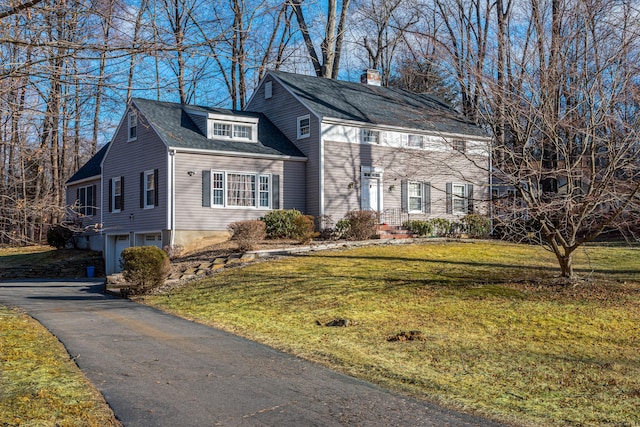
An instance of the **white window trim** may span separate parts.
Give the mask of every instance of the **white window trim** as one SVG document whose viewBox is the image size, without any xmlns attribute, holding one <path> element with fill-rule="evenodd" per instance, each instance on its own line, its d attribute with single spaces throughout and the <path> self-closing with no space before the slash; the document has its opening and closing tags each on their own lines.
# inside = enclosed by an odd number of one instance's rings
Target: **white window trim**
<svg viewBox="0 0 640 427">
<path fill-rule="evenodd" d="M 297 139 L 300 139 L 309 138 L 311 134 L 311 124 L 310 115 L 308 114 L 303 116 L 297 117 Z M 308 125 L 308 131 L 304 134 L 300 131 L 302 130 L 301 123 L 304 120 L 308 120 L 309 124 Z"/>
<path fill-rule="evenodd" d="M 367 128 L 363 128 L 361 132 L 361 139 L 362 143 L 367 144 L 376 145 L 380 145 L 381 143 L 382 133 L 381 131 Z M 377 141 L 372 141 L 368 140 L 368 136 L 373 135 L 377 135 Z"/>
<path fill-rule="evenodd" d="M 407 207 L 408 213 L 424 213 L 424 200 L 425 196 L 424 191 L 424 186 L 422 182 L 414 181 L 407 181 L 407 193 L 406 195 L 407 199 L 406 204 L 407 202 Z M 417 210 L 411 210 L 411 198 L 420 198 L 419 209 Z M 410 188 L 412 184 L 417 184 L 420 190 L 420 196 L 412 196 Z"/>
<path fill-rule="evenodd" d="M 232 140 L 246 142 L 257 142 L 258 126 L 257 121 L 256 123 L 242 122 L 236 122 L 216 119 L 216 120 L 209 119 L 207 123 L 207 131 L 209 139 L 226 140 Z M 250 127 L 251 137 L 247 138 L 235 136 L 235 129 L 237 126 Z M 214 128 L 216 124 L 226 125 L 230 126 L 230 135 L 214 135 Z"/>
<path fill-rule="evenodd" d="M 127 129 L 127 142 L 129 142 L 136 141 L 138 136 L 138 126 L 137 113 L 132 111 L 133 112 L 129 112 L 128 116 Z M 132 128 L 135 128 L 135 136 L 131 137 L 131 132 Z"/>
<path fill-rule="evenodd" d="M 112 194 L 110 195 L 112 202 L 111 204 L 112 208 L 111 213 L 119 213 L 121 212 L 121 208 L 116 208 L 116 189 L 119 188 L 120 190 L 120 199 L 121 201 L 120 206 L 122 206 L 122 199 L 123 197 L 121 183 L 121 177 L 115 177 L 113 178 L 112 179 Z"/>
<path fill-rule="evenodd" d="M 452 214 L 457 215 L 463 215 L 467 213 L 467 209 L 466 207 L 468 202 L 467 199 L 468 198 L 467 191 L 467 185 L 463 183 L 452 183 L 451 188 L 451 210 Z M 456 200 L 463 200 L 463 210 L 456 210 Z M 455 191 L 456 187 L 462 188 L 462 196 L 456 195 Z"/>
<path fill-rule="evenodd" d="M 218 209 L 248 209 L 267 210 L 271 209 L 272 204 L 273 186 L 273 179 L 272 174 L 266 173 L 233 171 L 211 170 L 210 182 L 210 207 Z M 255 177 L 255 184 L 254 205 L 250 206 L 244 206 L 228 205 L 228 175 L 235 174 L 251 176 Z M 213 181 L 215 174 L 222 174 L 222 200 L 223 204 L 215 204 L 214 190 L 221 190 L 218 188 L 214 188 Z M 261 206 L 260 203 L 260 177 L 267 177 L 269 187 L 267 193 L 268 206 Z"/>
<path fill-rule="evenodd" d="M 144 171 L 144 196 L 143 194 L 144 200 L 144 208 L 145 210 L 149 209 L 153 209 L 155 206 L 155 193 L 154 195 L 154 199 L 151 204 L 148 204 L 149 181 L 149 177 L 152 176 L 151 183 L 155 184 L 154 170 Z M 158 190 L 154 186 L 154 192 Z"/>
</svg>

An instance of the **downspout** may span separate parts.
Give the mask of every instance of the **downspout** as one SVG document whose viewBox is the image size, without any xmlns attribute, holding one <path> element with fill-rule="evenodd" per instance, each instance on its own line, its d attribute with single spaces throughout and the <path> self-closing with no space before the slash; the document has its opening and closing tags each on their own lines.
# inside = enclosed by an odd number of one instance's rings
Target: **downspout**
<svg viewBox="0 0 640 427">
<path fill-rule="evenodd" d="M 175 150 L 169 150 L 168 169 L 168 185 L 167 183 L 168 191 L 168 222 L 167 226 L 170 234 L 170 247 L 173 248 L 175 241 L 175 171 Z"/>
<path fill-rule="evenodd" d="M 325 211 L 325 191 L 324 180 L 325 176 L 324 165 L 324 132 L 322 123 L 322 119 L 318 119 L 319 127 L 318 125 L 319 135 L 319 217 L 324 217 Z"/>
</svg>

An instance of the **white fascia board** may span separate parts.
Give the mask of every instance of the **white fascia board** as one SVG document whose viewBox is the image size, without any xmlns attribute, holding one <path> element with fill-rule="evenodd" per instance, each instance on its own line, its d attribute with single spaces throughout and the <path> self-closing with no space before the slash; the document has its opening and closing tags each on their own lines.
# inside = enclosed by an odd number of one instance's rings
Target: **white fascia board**
<svg viewBox="0 0 640 427">
<path fill-rule="evenodd" d="M 208 113 L 207 116 L 208 119 L 213 120 L 225 122 L 237 123 L 258 124 L 259 118 L 255 117 L 245 116 L 232 115 L 228 115 L 217 113 Z"/>
<path fill-rule="evenodd" d="M 431 136 L 437 136 L 447 138 L 462 138 L 483 141 L 490 141 L 493 139 L 489 136 L 484 136 L 472 135 L 464 133 L 457 133 L 437 131 L 432 131 L 413 128 L 368 123 L 364 122 L 330 117 L 324 117 L 322 121 L 323 124 L 331 124 L 346 125 L 355 127 L 375 129 L 390 131 L 395 131 L 404 133 L 421 134 Z"/>
<path fill-rule="evenodd" d="M 76 185 L 86 183 L 86 182 L 99 180 L 101 177 L 101 173 L 100 175 L 96 175 L 78 180 L 70 182 L 64 185 L 65 188 Z"/>
<path fill-rule="evenodd" d="M 198 149 L 186 148 L 170 147 L 171 150 L 177 153 L 192 153 L 196 154 L 219 155 L 233 157 L 255 158 L 262 159 L 267 159 L 286 160 L 306 162 L 308 157 L 302 157 L 283 155 L 275 155 L 254 153 L 236 152 L 231 152 L 216 150 Z"/>
</svg>

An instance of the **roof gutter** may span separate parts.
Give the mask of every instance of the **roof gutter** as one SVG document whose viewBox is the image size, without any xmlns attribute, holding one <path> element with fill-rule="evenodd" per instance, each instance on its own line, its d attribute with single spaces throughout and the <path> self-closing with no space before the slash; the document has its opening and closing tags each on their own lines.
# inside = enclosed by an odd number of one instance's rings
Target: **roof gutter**
<svg viewBox="0 0 640 427">
<path fill-rule="evenodd" d="M 292 156 L 286 155 L 277 155 L 256 153 L 240 152 L 232 152 L 219 150 L 197 149 L 189 148 L 169 147 L 169 149 L 175 153 L 179 152 L 184 153 L 204 154 L 215 155 L 222 155 L 231 157 L 256 158 L 261 159 L 284 160 L 299 161 L 304 162 L 308 161 L 307 157 Z"/>
</svg>

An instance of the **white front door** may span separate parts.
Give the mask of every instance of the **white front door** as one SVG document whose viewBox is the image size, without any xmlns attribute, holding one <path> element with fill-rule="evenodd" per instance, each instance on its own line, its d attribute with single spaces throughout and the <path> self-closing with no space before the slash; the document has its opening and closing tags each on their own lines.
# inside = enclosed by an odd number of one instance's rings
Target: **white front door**
<svg viewBox="0 0 640 427">
<path fill-rule="evenodd" d="M 383 207 L 382 192 L 382 174 L 378 172 L 363 172 L 362 177 L 362 191 L 361 210 L 371 210 L 381 212 Z"/>
</svg>

